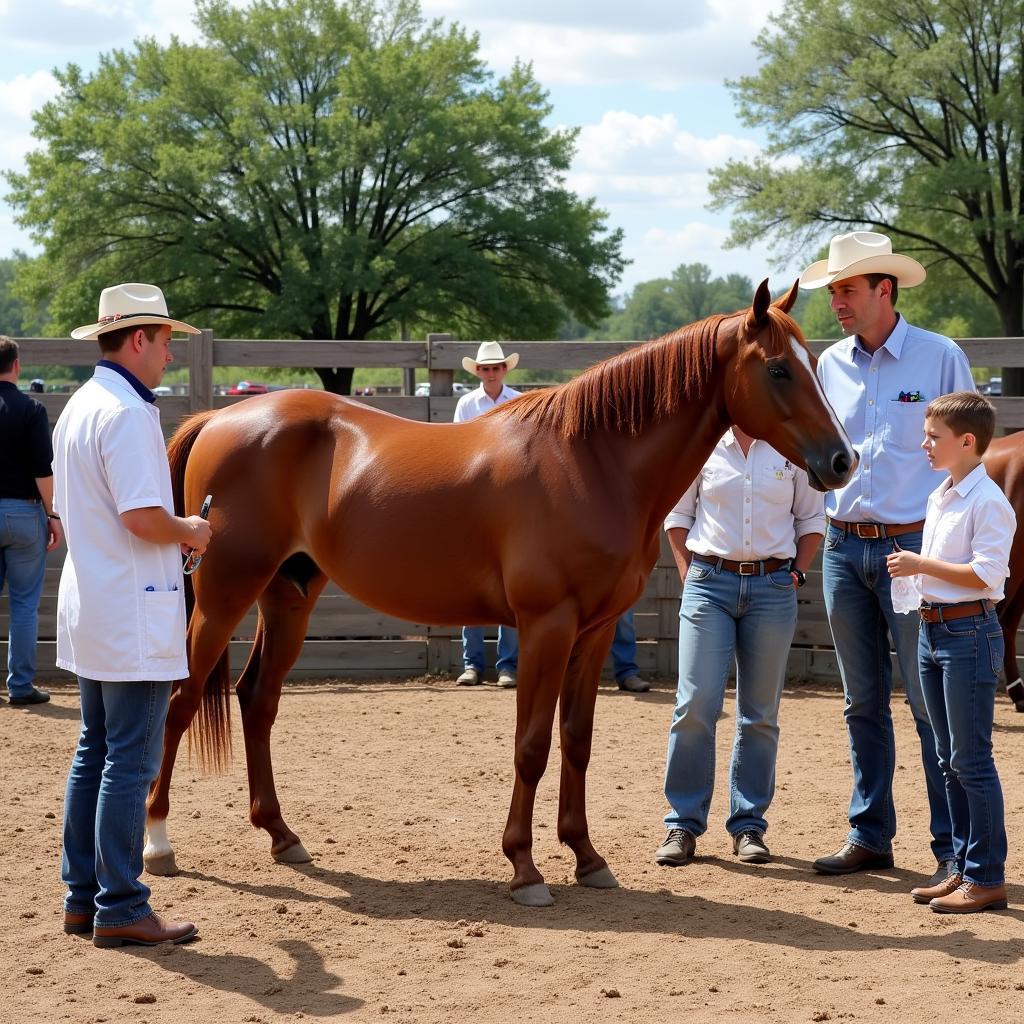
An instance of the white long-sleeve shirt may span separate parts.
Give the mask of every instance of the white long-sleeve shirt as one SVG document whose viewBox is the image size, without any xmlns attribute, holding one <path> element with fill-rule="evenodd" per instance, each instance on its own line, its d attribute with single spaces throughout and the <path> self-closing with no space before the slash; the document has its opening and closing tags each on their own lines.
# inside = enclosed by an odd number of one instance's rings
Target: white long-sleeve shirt
<svg viewBox="0 0 1024 1024">
<path fill-rule="evenodd" d="M 753 440 L 746 456 L 730 429 L 718 443 L 700 473 L 665 520 L 664 529 L 688 528 L 686 547 L 697 555 L 740 561 L 795 557 L 797 540 L 804 535 L 825 532 L 824 495 L 811 488 L 805 471 L 795 466 L 763 440 Z"/>
<path fill-rule="evenodd" d="M 469 421 L 518 396 L 522 393 L 504 384 L 496 399 L 492 400 L 486 393 L 482 385 L 461 396 L 456 406 L 453 422 L 457 423 Z"/>
<path fill-rule="evenodd" d="M 984 466 L 980 465 L 953 487 L 950 476 L 929 496 L 921 553 L 923 557 L 958 564 L 969 564 L 975 573 L 988 586 L 982 590 L 940 580 L 927 574 L 919 574 L 916 578 L 923 600 L 933 603 L 958 603 L 986 599 L 996 603 L 1003 598 L 1005 580 L 1009 574 L 1009 554 L 1016 527 L 1016 517 L 1012 507 L 1000 489 L 988 476 Z"/>
</svg>

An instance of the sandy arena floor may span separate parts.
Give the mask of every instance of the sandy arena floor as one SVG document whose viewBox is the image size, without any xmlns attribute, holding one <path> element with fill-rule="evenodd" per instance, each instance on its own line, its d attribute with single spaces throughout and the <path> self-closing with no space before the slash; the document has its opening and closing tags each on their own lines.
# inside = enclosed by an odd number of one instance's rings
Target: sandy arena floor
<svg viewBox="0 0 1024 1024">
<path fill-rule="evenodd" d="M 719 729 L 719 787 L 697 861 L 681 869 L 658 868 L 651 857 L 662 836 L 661 776 L 672 695 L 668 681 L 640 699 L 604 687 L 599 698 L 589 804 L 592 837 L 621 882 L 619 891 L 591 891 L 572 885 L 573 860 L 554 837 L 558 779 L 555 750 L 538 798 L 534 854 L 558 902 L 547 910 L 524 910 L 510 902 L 500 840 L 510 797 L 514 694 L 489 687 L 459 690 L 448 682 L 292 684 L 286 691 L 274 736 L 278 785 L 286 817 L 315 858 L 300 868 L 272 864 L 267 837 L 249 827 L 240 725 L 235 722 L 236 762 L 228 777 L 204 777 L 181 756 L 172 791 L 171 833 L 181 874 L 152 880 L 154 907 L 199 923 L 201 937 L 190 946 L 104 951 L 61 932 L 60 834 L 64 780 L 77 735 L 77 694 L 55 686 L 53 703 L 40 709 L 0 708 L 2 762 L 0 908 L 5 926 L 0 1022 L 276 1022 L 299 1019 L 508 1022 L 615 1021 L 637 1022 L 944 1021 L 1021 1021 L 1024 1010 L 1024 718 L 1001 698 L 994 732 L 1010 837 L 1010 911 L 967 918 L 942 917 L 912 903 L 907 891 L 931 870 L 916 736 L 906 704 L 895 701 L 898 735 L 896 870 L 829 879 L 810 872 L 813 857 L 835 850 L 843 837 L 850 776 L 840 694 L 798 687 L 784 697 L 777 793 L 768 837 L 776 860 L 763 868 L 736 863 L 725 833 L 727 758 L 733 727 L 731 705 Z"/>
</svg>

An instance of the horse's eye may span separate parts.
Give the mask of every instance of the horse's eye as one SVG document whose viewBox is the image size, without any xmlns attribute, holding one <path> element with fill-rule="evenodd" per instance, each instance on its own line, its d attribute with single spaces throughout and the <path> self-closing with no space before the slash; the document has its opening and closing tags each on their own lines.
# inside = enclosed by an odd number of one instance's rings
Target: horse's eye
<svg viewBox="0 0 1024 1024">
<path fill-rule="evenodd" d="M 780 364 L 769 364 L 767 368 L 770 376 L 774 379 L 789 379 L 790 375 L 788 369 L 784 366 Z"/>
</svg>

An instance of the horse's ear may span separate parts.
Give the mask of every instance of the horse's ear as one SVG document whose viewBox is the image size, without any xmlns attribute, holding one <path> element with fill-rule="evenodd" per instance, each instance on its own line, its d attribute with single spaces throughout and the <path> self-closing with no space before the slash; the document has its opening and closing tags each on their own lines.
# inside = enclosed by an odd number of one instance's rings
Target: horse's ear
<svg viewBox="0 0 1024 1024">
<path fill-rule="evenodd" d="M 778 308 L 783 312 L 788 314 L 795 304 L 799 293 L 799 279 L 797 279 L 787 294 L 775 301 L 774 306 Z"/>
<path fill-rule="evenodd" d="M 763 326 L 767 319 L 767 312 L 771 302 L 771 297 L 768 285 L 768 279 L 764 279 L 757 288 L 753 301 L 749 321 L 752 326 L 757 327 Z"/>
</svg>

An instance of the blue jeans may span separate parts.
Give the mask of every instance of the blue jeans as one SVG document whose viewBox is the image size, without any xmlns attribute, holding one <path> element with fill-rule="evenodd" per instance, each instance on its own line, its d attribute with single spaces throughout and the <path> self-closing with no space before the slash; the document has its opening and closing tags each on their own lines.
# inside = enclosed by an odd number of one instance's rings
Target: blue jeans
<svg viewBox="0 0 1024 1024">
<path fill-rule="evenodd" d="M 918 649 L 924 698 L 935 733 L 938 761 L 945 778 L 945 791 L 952 823 L 953 857 L 966 880 L 982 886 L 1002 885 L 1007 848 L 1002 791 L 992 755 L 992 732 L 997 679 L 1002 666 L 1004 640 L 995 611 L 946 623 L 921 623 Z"/>
<path fill-rule="evenodd" d="M 611 650 L 613 662 L 614 678 L 619 682 L 638 673 L 638 667 L 636 661 L 636 638 L 633 609 L 629 609 L 621 615 L 616 624 Z"/>
<path fill-rule="evenodd" d="M 918 616 L 893 612 L 890 580 L 885 559 L 896 547 L 920 553 L 922 533 L 907 533 L 895 539 L 864 540 L 828 524 L 823 552 L 823 585 L 826 608 L 845 693 L 845 719 L 848 731 L 854 784 L 849 809 L 849 842 L 877 853 L 888 852 L 897 829 L 892 787 L 896 761 L 895 738 L 891 711 L 892 677 L 890 637 L 896 650 L 920 744 L 930 818 L 931 849 L 938 862 L 953 859 L 952 832 L 942 773 L 936 756 L 935 739 L 921 690 L 918 662 Z"/>
<path fill-rule="evenodd" d="M 44 581 L 48 532 L 45 512 L 40 502 L 20 499 L 0 499 L 0 593 L 6 580 L 10 605 L 7 689 L 10 697 L 25 697 L 32 691 L 35 676 L 38 627 L 38 607 Z"/>
<path fill-rule="evenodd" d="M 796 592 L 788 568 L 763 576 L 746 576 L 692 561 L 681 600 L 679 636 L 679 675 L 676 705 L 669 736 L 664 793 L 672 809 L 664 818 L 667 828 L 684 828 L 697 837 L 706 831 L 715 778 L 715 727 L 723 705 L 727 676 L 735 659 L 737 674 L 737 715 L 730 776 L 730 814 L 725 827 L 733 836 L 748 828 L 767 830 L 765 815 L 773 797 L 779 732 L 778 715 L 790 644 L 795 628 L 797 612 Z"/>
<path fill-rule="evenodd" d="M 94 924 L 106 927 L 123 927 L 150 915 L 149 888 L 141 882 L 147 794 L 159 768 L 163 745 L 163 733 L 172 682 L 96 681 L 79 677 L 82 725 L 79 741 L 71 766 L 66 789 L 63 834 L 62 879 L 68 887 L 64 910 L 73 913 L 95 913 Z"/>
<path fill-rule="evenodd" d="M 518 639 L 516 629 L 499 625 L 497 643 L 497 659 L 496 668 L 499 673 L 507 671 L 514 675 L 517 671 L 518 659 Z M 466 668 L 473 668 L 482 674 L 485 664 L 484 627 L 466 626 L 462 630 L 464 664 Z"/>
</svg>

